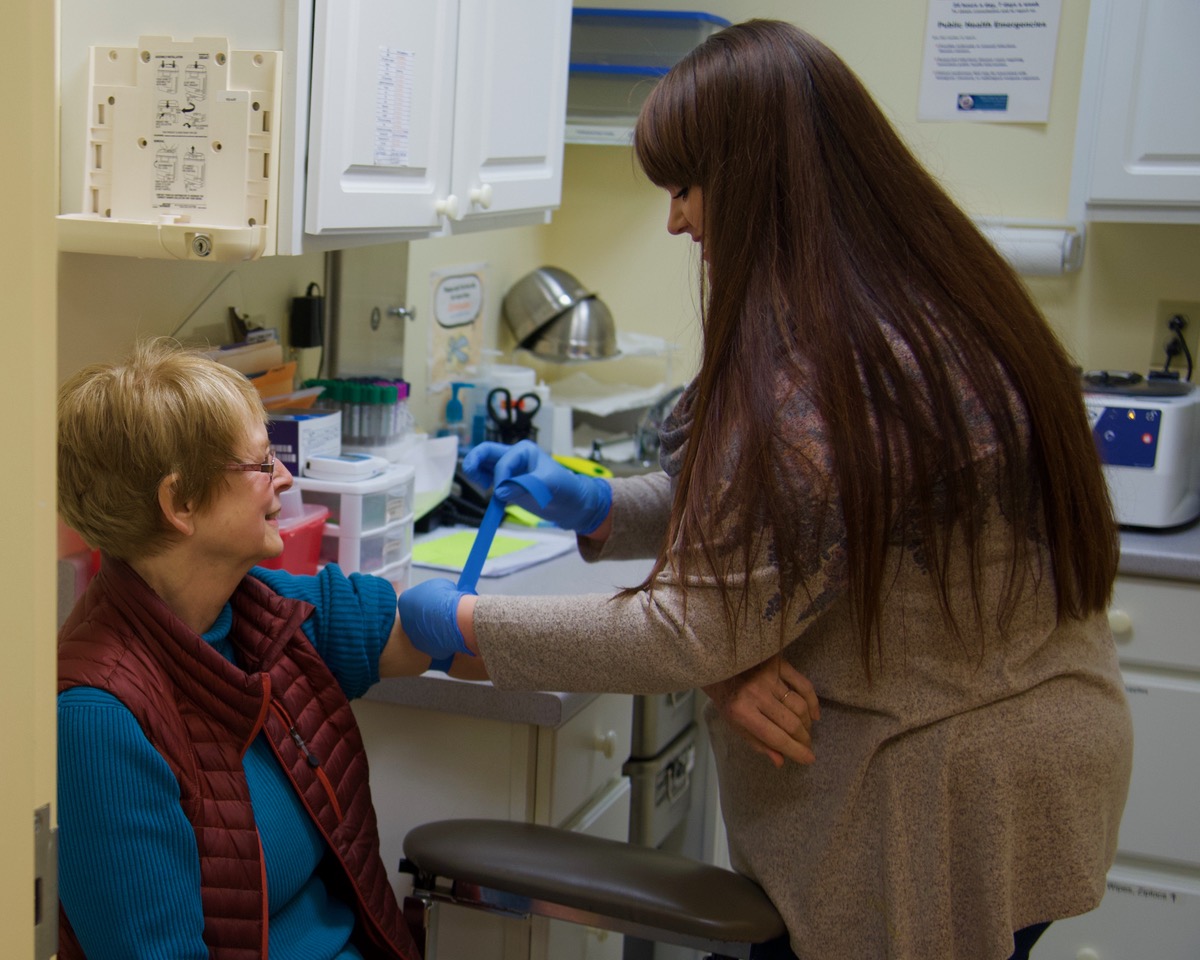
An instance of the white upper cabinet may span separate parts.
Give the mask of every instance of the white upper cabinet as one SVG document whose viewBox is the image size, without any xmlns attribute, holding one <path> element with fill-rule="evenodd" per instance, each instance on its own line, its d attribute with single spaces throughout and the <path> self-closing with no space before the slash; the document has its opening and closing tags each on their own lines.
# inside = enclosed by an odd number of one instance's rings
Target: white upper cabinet
<svg viewBox="0 0 1200 960">
<path fill-rule="evenodd" d="M 514 212 L 544 210 L 558 205 L 561 194 L 563 149 L 572 10 L 570 2 L 559 0 L 459 0 L 457 98 L 462 108 L 455 115 L 452 177 L 451 230 L 468 228 L 474 223 L 484 224 Z"/>
<path fill-rule="evenodd" d="M 1091 0 L 1072 186 L 1072 205 L 1086 219 L 1156 222 L 1200 222 L 1200 113 L 1194 100 L 1200 85 L 1200 3 L 1195 0 Z"/>
<path fill-rule="evenodd" d="M 316 0 L 305 230 L 313 235 L 385 231 L 397 227 L 425 235 L 470 224 L 514 223 L 513 213 L 541 218 L 560 201 L 567 65 L 571 8 L 564 0 L 524 0 L 520 5 L 494 0 L 397 4 L 392 0 Z"/>
<path fill-rule="evenodd" d="M 397 3 L 393 0 L 315 0 L 305 231 L 323 237 L 345 231 L 374 232 L 407 227 L 428 233 L 441 227 L 440 202 L 450 194 L 452 138 L 456 105 L 455 77 L 458 3 Z"/>
<path fill-rule="evenodd" d="M 172 0 L 61 0 L 62 188 L 59 247 L 66 250 L 194 259 L 239 260 L 441 235 L 453 232 L 543 222 L 560 201 L 571 12 L 570 0 L 265 0 L 207 0 L 201 5 Z M 163 92 L 168 67 L 177 70 L 181 94 Z M 195 122 L 222 109 L 221 127 Z M 171 168 L 182 172 L 173 182 L 163 176 Z"/>
</svg>

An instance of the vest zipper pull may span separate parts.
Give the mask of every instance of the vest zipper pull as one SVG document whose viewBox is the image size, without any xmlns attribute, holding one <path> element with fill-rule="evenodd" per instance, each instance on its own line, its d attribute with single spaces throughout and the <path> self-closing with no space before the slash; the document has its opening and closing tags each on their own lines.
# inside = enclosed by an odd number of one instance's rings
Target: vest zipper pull
<svg viewBox="0 0 1200 960">
<path fill-rule="evenodd" d="M 309 765 L 314 768 L 320 767 L 320 761 L 309 749 L 307 745 L 294 726 L 289 729 L 289 734 Z"/>
</svg>

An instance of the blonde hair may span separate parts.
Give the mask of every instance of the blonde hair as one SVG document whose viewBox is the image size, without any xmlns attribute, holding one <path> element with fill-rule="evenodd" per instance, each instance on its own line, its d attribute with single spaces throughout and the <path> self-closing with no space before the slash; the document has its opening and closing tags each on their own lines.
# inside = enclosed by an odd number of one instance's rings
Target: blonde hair
<svg viewBox="0 0 1200 960">
<path fill-rule="evenodd" d="M 238 446 L 246 441 L 247 421 L 265 423 L 268 417 L 254 386 L 241 373 L 183 348 L 173 339 L 157 338 L 139 342 L 123 362 L 94 364 L 80 370 L 61 386 L 58 397 L 58 508 L 63 520 L 93 547 L 126 561 L 159 553 L 174 534 L 163 518 L 157 495 L 162 479 L 177 474 L 176 497 L 202 510 L 225 481 L 227 464 L 238 459 Z"/>
</svg>

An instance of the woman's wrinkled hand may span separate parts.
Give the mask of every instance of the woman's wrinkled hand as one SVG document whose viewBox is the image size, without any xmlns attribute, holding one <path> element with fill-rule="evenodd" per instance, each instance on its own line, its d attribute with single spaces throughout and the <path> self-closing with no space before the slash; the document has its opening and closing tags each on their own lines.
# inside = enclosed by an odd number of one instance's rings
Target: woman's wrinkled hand
<svg viewBox="0 0 1200 960">
<path fill-rule="evenodd" d="M 702 688 L 723 716 L 754 751 L 764 754 L 778 768 L 788 759 L 801 764 L 812 764 L 815 760 L 811 737 L 812 724 L 820 718 L 819 702 L 812 684 L 783 658 L 776 656 L 735 676 Z"/>
</svg>

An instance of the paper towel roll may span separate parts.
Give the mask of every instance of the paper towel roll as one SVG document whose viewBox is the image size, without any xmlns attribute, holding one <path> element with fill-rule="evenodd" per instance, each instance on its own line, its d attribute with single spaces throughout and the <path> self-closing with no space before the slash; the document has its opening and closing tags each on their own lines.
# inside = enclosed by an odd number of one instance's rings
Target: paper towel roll
<svg viewBox="0 0 1200 960">
<path fill-rule="evenodd" d="M 1082 257 L 1082 244 L 1080 234 L 1072 229 L 1056 227 L 1015 227 L 991 225 L 981 225 L 981 230 L 999 251 L 1020 274 L 1032 276 L 1046 276 L 1059 275 L 1079 269 Z"/>
</svg>

